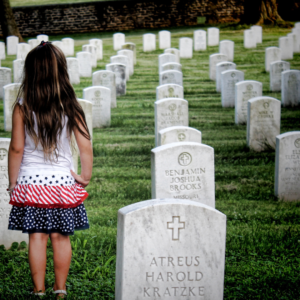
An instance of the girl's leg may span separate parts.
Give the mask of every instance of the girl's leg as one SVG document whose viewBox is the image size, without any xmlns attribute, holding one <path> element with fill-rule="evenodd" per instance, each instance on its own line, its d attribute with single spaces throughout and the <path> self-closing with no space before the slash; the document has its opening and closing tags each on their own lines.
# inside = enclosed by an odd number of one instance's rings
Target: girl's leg
<svg viewBox="0 0 300 300">
<path fill-rule="evenodd" d="M 69 236 L 65 236 L 61 234 L 57 233 L 51 233 L 50 238 L 52 243 L 54 255 L 54 265 L 55 279 L 54 290 L 66 290 L 66 282 L 69 270 L 72 255 L 72 251 Z"/>
<path fill-rule="evenodd" d="M 30 233 L 29 236 L 29 262 L 32 279 L 34 287 L 34 292 L 45 291 L 45 281 L 46 261 L 46 252 L 47 242 L 50 234 L 40 233 Z"/>
</svg>

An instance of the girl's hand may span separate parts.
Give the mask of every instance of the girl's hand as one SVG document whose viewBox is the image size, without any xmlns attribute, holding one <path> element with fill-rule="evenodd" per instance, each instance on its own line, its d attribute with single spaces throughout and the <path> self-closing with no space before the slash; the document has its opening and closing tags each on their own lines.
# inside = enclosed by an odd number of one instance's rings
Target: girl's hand
<svg viewBox="0 0 300 300">
<path fill-rule="evenodd" d="M 85 180 L 87 179 L 82 178 L 82 176 L 75 173 L 74 171 L 70 170 L 72 175 L 78 183 L 82 185 L 84 188 L 88 185 L 90 180 Z"/>
</svg>

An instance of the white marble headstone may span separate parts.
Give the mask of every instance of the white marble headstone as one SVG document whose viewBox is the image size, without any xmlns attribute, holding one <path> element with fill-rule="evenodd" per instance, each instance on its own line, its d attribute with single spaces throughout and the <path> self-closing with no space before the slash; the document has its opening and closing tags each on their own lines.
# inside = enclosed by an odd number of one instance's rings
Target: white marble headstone
<svg viewBox="0 0 300 300">
<path fill-rule="evenodd" d="M 128 58 L 128 62 L 129 74 L 131 77 L 134 73 L 134 59 L 133 52 L 132 50 L 124 49 L 123 50 L 119 50 L 117 53 L 118 55 L 125 56 Z"/>
<path fill-rule="evenodd" d="M 96 47 L 96 54 L 97 60 L 102 60 L 103 58 L 103 43 L 101 39 L 91 39 L 89 40 L 89 44 L 90 44 Z"/>
<path fill-rule="evenodd" d="M 80 82 L 79 65 L 79 60 L 76 58 L 72 57 L 68 57 L 66 58 L 68 71 L 70 82 L 72 84 L 79 84 Z"/>
<path fill-rule="evenodd" d="M 116 95 L 118 96 L 125 95 L 126 93 L 126 66 L 123 64 L 117 63 L 114 64 L 107 64 L 106 66 L 106 70 L 114 72 L 115 76 L 116 91 Z"/>
<path fill-rule="evenodd" d="M 249 49 L 256 48 L 257 45 L 256 36 L 253 30 L 249 29 L 244 31 L 244 48 Z"/>
<path fill-rule="evenodd" d="M 198 30 L 194 31 L 194 51 L 205 51 L 207 48 L 206 35 L 206 31 L 204 30 Z"/>
<path fill-rule="evenodd" d="M 221 62 L 216 65 L 216 90 L 217 92 L 221 92 L 221 73 L 227 70 L 232 70 L 236 69 L 236 64 L 232 62 Z"/>
<path fill-rule="evenodd" d="M 170 31 L 162 30 L 163 31 L 159 31 L 159 49 L 163 49 L 170 48 L 171 46 L 171 33 Z"/>
<path fill-rule="evenodd" d="M 196 129 L 191 127 L 181 126 L 172 126 L 174 127 L 170 127 L 160 130 L 158 134 L 158 145 L 156 146 L 160 146 L 172 143 L 185 142 L 190 142 L 201 143 L 202 141 L 202 135 L 200 131 Z"/>
<path fill-rule="evenodd" d="M 9 68 L 4 67 L 0 67 L 0 98 L 3 98 L 3 87 L 6 85 L 11 84 L 11 69 Z"/>
<path fill-rule="evenodd" d="M 178 98 L 167 98 L 156 101 L 154 104 L 155 114 L 155 146 L 158 142 L 158 132 L 163 129 L 174 126 L 188 126 L 189 124 L 188 103 L 186 100 Z"/>
<path fill-rule="evenodd" d="M 296 45 L 298 46 L 296 46 L 298 50 L 294 53 L 300 53 L 300 28 L 293 28 L 292 31 L 292 33 L 296 34 Z"/>
<path fill-rule="evenodd" d="M 219 49 L 219 53 L 225 54 L 227 56 L 228 60 L 229 61 L 233 62 L 234 60 L 234 45 L 235 45 L 233 41 L 228 40 L 224 40 L 220 42 Z"/>
<path fill-rule="evenodd" d="M 167 53 L 165 53 L 158 56 L 158 73 L 160 74 L 162 71 L 162 66 L 167 63 L 174 62 L 176 62 L 176 56 L 173 54 Z"/>
<path fill-rule="evenodd" d="M 3 94 L 4 92 L 3 98 L 4 118 L 4 130 L 7 131 L 11 132 L 12 130 L 12 121 L 13 105 L 17 98 L 18 94 L 21 84 L 19 83 L 12 83 L 14 84 L 9 84 L 3 87 Z"/>
<path fill-rule="evenodd" d="M 170 70 L 175 70 L 181 72 L 182 72 L 182 65 L 178 63 L 174 62 L 170 63 L 167 63 L 162 65 L 162 72 Z"/>
<path fill-rule="evenodd" d="M 148 33 L 143 35 L 143 50 L 144 52 L 148 52 L 155 51 L 156 49 L 156 38 L 155 34 Z"/>
<path fill-rule="evenodd" d="M 227 60 L 227 56 L 223 54 L 219 53 L 215 54 L 210 55 L 209 60 L 209 71 L 210 79 L 215 81 L 216 79 L 216 65 L 221 62 L 226 62 Z"/>
<path fill-rule="evenodd" d="M 92 75 L 92 69 L 91 60 L 92 60 L 90 52 L 77 52 L 76 57 L 78 59 L 79 65 L 79 73 L 80 77 L 91 77 Z"/>
<path fill-rule="evenodd" d="M 293 131 L 276 136 L 276 148 L 275 171 L 275 195 L 280 199 L 287 201 L 300 201 L 300 179 L 299 175 L 300 167 L 300 131 Z"/>
<path fill-rule="evenodd" d="M 178 142 L 157 147 L 151 150 L 151 172 L 152 194 L 152 198 L 167 198 L 193 200 L 207 205 L 214 208 L 215 206 L 215 183 L 214 160 L 214 149 L 204 144 L 192 142 Z"/>
<path fill-rule="evenodd" d="M 65 56 L 74 56 L 74 39 L 70 38 L 64 38 L 62 39 L 63 49 Z"/>
<path fill-rule="evenodd" d="M 281 73 L 282 78 L 281 83 L 282 84 L 281 91 L 281 98 L 282 104 L 285 108 L 287 106 L 291 106 L 291 107 L 300 105 L 300 71 L 298 70 L 288 70 Z"/>
<path fill-rule="evenodd" d="M 281 52 L 280 48 L 276 47 L 269 47 L 265 49 L 265 68 L 266 72 L 269 72 L 270 70 L 270 64 L 276 61 L 280 61 L 281 59 Z"/>
<path fill-rule="evenodd" d="M 0 42 L 0 60 L 4 60 L 6 59 L 5 44 L 4 42 Z M 0 66 L 1 68 L 1 64 Z"/>
<path fill-rule="evenodd" d="M 106 70 L 102 70 L 100 71 L 94 72 L 92 78 L 92 85 L 95 86 L 102 86 L 110 89 L 111 93 L 111 108 L 113 108 L 117 107 L 116 92 L 116 84 L 115 73 L 111 71 Z"/>
<path fill-rule="evenodd" d="M 7 51 L 7 55 L 16 55 L 17 53 L 17 46 L 19 42 L 19 37 L 15 36 L 8 36 L 6 39 Z"/>
<path fill-rule="evenodd" d="M 294 24 L 295 28 L 299 28 L 300 30 L 300 22 L 297 22 Z"/>
<path fill-rule="evenodd" d="M 50 41 L 49 40 L 49 36 L 44 34 L 39 34 L 41 35 L 37 35 L 36 37 L 39 42 L 45 41 L 44 42 Z"/>
<path fill-rule="evenodd" d="M 179 45 L 180 57 L 183 58 L 192 58 L 193 56 L 193 39 L 185 37 L 183 37 L 179 39 Z"/>
<path fill-rule="evenodd" d="M 261 82 L 248 80 L 250 81 L 246 81 L 238 82 L 235 86 L 235 124 L 246 124 L 247 120 L 248 100 L 252 99 L 253 98 L 262 96 L 262 88 L 263 86 Z"/>
<path fill-rule="evenodd" d="M 50 43 L 58 48 L 65 54 L 64 50 L 64 46 L 62 42 L 63 41 L 53 41 Z"/>
<path fill-rule="evenodd" d="M 91 101 L 84 99 L 77 98 L 78 101 L 84 112 L 86 120 L 87 126 L 88 127 L 91 138 L 92 141 L 93 137 L 93 104 Z"/>
<path fill-rule="evenodd" d="M 207 32 L 208 36 L 208 46 L 218 46 L 219 44 L 219 40 L 220 30 L 217 28 L 208 28 Z"/>
<path fill-rule="evenodd" d="M 281 74 L 282 72 L 290 69 L 290 63 L 285 61 L 276 61 L 270 64 L 270 90 L 273 92 L 277 92 L 281 91 Z"/>
<path fill-rule="evenodd" d="M 115 51 L 122 49 L 122 45 L 125 44 L 125 34 L 121 33 L 115 33 L 113 36 L 113 47 Z"/>
<path fill-rule="evenodd" d="M 97 51 L 96 47 L 90 44 L 87 44 L 82 46 L 82 50 L 83 52 L 87 52 L 91 53 L 91 66 L 95 68 L 96 66 L 97 68 Z"/>
<path fill-rule="evenodd" d="M 160 85 L 168 84 L 172 83 L 173 84 L 177 84 L 183 86 L 183 79 L 182 72 L 177 71 L 173 70 L 168 70 L 170 71 L 165 71 L 160 73 L 159 78 L 160 76 Z"/>
<path fill-rule="evenodd" d="M 17 59 L 21 59 L 25 60 L 27 56 L 27 55 L 31 50 L 31 46 L 29 44 L 25 43 L 19 43 L 17 46 Z"/>
<path fill-rule="evenodd" d="M 111 57 L 110 56 L 110 60 L 112 64 L 122 64 L 126 66 L 126 71 L 125 69 L 126 76 L 126 80 L 129 80 L 130 76 L 130 65 L 128 57 L 124 55 L 116 55 Z"/>
<path fill-rule="evenodd" d="M 10 138 L 0 138 L 0 198 L 0 245 L 4 245 L 5 249 L 9 249 L 14 241 L 19 243 L 25 241 L 28 245 L 28 234 L 23 234 L 22 231 L 8 230 L 9 215 L 12 207 L 9 203 L 10 197 L 6 190 L 9 184 L 8 171 L 8 153 L 10 142 Z"/>
<path fill-rule="evenodd" d="M 201 299 L 222 300 L 224 288 L 225 250 L 226 236 L 226 216 L 213 208 L 194 201 L 175 199 L 155 199 L 136 203 L 120 209 L 118 213 L 117 250 L 115 300 L 152 299 L 165 299 L 176 300 Z"/>
<path fill-rule="evenodd" d="M 127 43 L 126 43 L 122 45 L 122 49 L 127 49 L 133 51 L 133 56 L 134 64 L 135 66 L 137 62 L 136 57 L 136 45 L 133 43 L 129 42 Z"/>
<path fill-rule="evenodd" d="M 263 151 L 270 148 L 275 148 L 276 136 L 280 134 L 281 110 L 281 102 L 275 98 L 269 97 L 256 97 L 248 101 L 247 131 L 247 144 L 249 148 L 253 150 L 258 152 Z"/>
<path fill-rule="evenodd" d="M 40 41 L 37 39 L 30 39 L 29 41 L 28 39 L 28 44 L 29 44 L 31 49 L 35 48 L 36 47 L 40 44 Z"/>
<path fill-rule="evenodd" d="M 174 48 L 167 48 L 169 49 L 165 49 L 164 52 L 164 53 L 168 53 L 173 54 L 176 56 L 176 62 L 179 63 L 180 63 L 180 51 L 178 49 Z"/>
<path fill-rule="evenodd" d="M 294 33 L 290 33 L 286 35 L 288 36 L 287 37 L 291 38 L 293 42 L 293 51 L 294 53 L 298 53 L 299 52 L 298 45 L 298 38 L 296 34 Z"/>
<path fill-rule="evenodd" d="M 236 70 L 228 70 L 221 73 L 221 91 L 222 103 L 222 107 L 234 107 L 235 105 L 235 84 L 241 81 L 244 81 L 244 72 Z"/>
<path fill-rule="evenodd" d="M 292 38 L 286 37 L 282 37 L 280 38 L 279 39 L 279 47 L 281 50 L 281 58 L 282 60 L 289 59 L 293 59 L 293 42 Z"/>
<path fill-rule="evenodd" d="M 184 98 L 184 94 L 183 87 L 179 85 L 175 84 L 163 84 L 165 85 L 161 85 L 156 88 L 156 100 L 160 100 L 166 98 Z"/>
<path fill-rule="evenodd" d="M 254 34 L 256 38 L 256 42 L 257 44 L 262 43 L 262 39 L 263 41 L 262 36 L 263 36 L 262 33 L 262 27 L 257 25 L 253 25 L 255 26 L 251 26 L 251 30 L 255 31 L 254 32 Z"/>
<path fill-rule="evenodd" d="M 18 59 L 13 61 L 13 71 L 14 83 L 21 83 L 23 78 L 24 70 L 24 68 L 25 60 L 21 59 Z"/>
<path fill-rule="evenodd" d="M 102 86 L 92 86 L 94 87 L 90 87 L 83 89 L 83 98 L 92 102 L 93 104 L 92 112 L 93 124 L 93 128 L 98 128 L 109 127 L 111 122 L 111 93 L 110 89 Z"/>
</svg>

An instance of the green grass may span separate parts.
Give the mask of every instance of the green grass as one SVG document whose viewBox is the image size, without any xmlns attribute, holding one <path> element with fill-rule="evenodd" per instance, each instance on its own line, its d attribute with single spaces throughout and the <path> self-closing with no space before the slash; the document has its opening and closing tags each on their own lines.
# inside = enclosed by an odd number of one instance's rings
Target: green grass
<svg viewBox="0 0 300 300">
<path fill-rule="evenodd" d="M 218 47 L 209 47 L 207 51 L 194 53 L 193 59 L 182 59 L 185 99 L 189 101 L 190 126 L 199 129 L 202 133 L 203 143 L 212 146 L 215 150 L 216 208 L 228 216 L 227 231 L 224 299 L 300 299 L 300 257 L 300 203 L 280 203 L 274 196 L 274 180 L 275 154 L 273 150 L 260 153 L 250 152 L 246 145 L 246 125 L 236 126 L 234 122 L 234 109 L 222 109 L 220 94 L 215 92 L 215 82 L 210 81 L 208 71 L 210 54 L 218 52 Z M 134 75 L 127 84 L 127 95 L 118 98 L 118 107 L 112 110 L 112 123 L 110 128 L 94 130 L 94 161 L 93 178 L 87 189 L 90 196 L 85 202 L 91 226 L 90 230 L 76 233 L 72 238 L 73 258 L 69 277 L 67 283 L 70 299 L 114 299 L 117 212 L 121 207 L 143 200 L 151 199 L 150 151 L 154 146 L 154 111 L 155 89 L 158 84 L 157 56 L 163 51 L 159 50 L 151 53 L 142 53 L 142 31 L 128 33 L 126 39 L 137 44 L 138 57 Z M 235 40 L 235 62 L 239 70 L 244 71 L 246 80 L 257 80 L 262 82 L 264 94 L 280 99 L 280 93 L 270 93 L 269 88 L 269 75 L 264 70 L 264 49 L 269 46 L 277 46 L 279 37 L 288 33 L 288 29 L 268 28 L 264 29 L 264 43 L 253 50 L 244 50 L 243 45 L 243 31 L 224 26 L 220 38 Z M 29 299 L 31 284 L 27 258 L 27 251 L 24 245 L 15 245 L 11 250 L 0 252 L 0 299 Z M 90 37 L 104 37 L 104 58 L 93 71 L 104 69 L 109 57 L 113 55 L 111 33 L 107 34 L 88 34 L 76 36 L 76 51 L 80 51 L 82 46 Z M 300 109 L 282 108 L 281 133 L 299 129 Z M 178 47 L 178 38 L 184 36 L 192 37 L 193 30 L 189 28 L 180 28 L 172 31 L 172 47 Z M 54 279 L 52 258 L 53 254 L 49 243 L 46 285 L 51 289 Z M 82 89 L 91 85 L 91 79 L 82 79 L 81 84 L 74 86 L 77 96 L 82 98 Z M 0 136 L 9 138 L 10 134 L 3 131 L 3 106 L 1 101 Z M 291 69 L 300 69 L 300 56 L 298 53 L 291 62 Z M 1 65 L 11 68 L 14 57 L 10 56 Z M 53 41 L 59 37 L 51 37 Z M 52 299 L 51 295 L 44 299 Z"/>
<path fill-rule="evenodd" d="M 106 0 L 42 0 L 44 1 L 38 0 L 10 0 L 10 3 L 12 7 L 24 6 L 39 5 L 58 4 L 67 4 L 78 3 L 91 2 L 108 1 Z M 111 1 L 116 1 L 114 0 L 108 0 Z"/>
</svg>

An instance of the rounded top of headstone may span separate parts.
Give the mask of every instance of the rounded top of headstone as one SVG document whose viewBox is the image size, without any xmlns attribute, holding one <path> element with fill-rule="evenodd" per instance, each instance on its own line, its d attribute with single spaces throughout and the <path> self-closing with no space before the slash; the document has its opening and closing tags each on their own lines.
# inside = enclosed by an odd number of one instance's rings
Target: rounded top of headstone
<svg viewBox="0 0 300 300">
<path fill-rule="evenodd" d="M 85 92 L 87 92 L 93 90 L 101 90 L 107 92 L 111 93 L 109 92 L 112 91 L 108 88 L 103 86 L 90 86 L 92 87 L 88 87 L 82 90 Z M 98 97 L 101 95 L 96 96 Z M 85 100 L 88 101 L 90 100 Z"/>
<path fill-rule="evenodd" d="M 156 147 L 151 150 L 152 153 L 158 153 L 156 152 L 166 151 L 170 149 L 178 148 L 183 147 L 194 147 L 206 149 L 210 151 L 214 151 L 214 149 L 212 147 L 205 144 L 203 144 L 195 142 L 173 142 L 175 143 L 171 143 Z M 185 166 L 189 164 L 189 162 L 188 162 L 181 166 Z M 190 162 L 191 160 L 193 158 L 190 158 Z M 188 153 L 187 154 L 188 156 Z"/>
<path fill-rule="evenodd" d="M 184 88 L 182 86 L 174 83 L 167 83 L 169 84 L 165 84 L 157 86 L 157 89 L 162 88 L 173 87 L 180 88 Z"/>
<path fill-rule="evenodd" d="M 4 86 L 3 85 L 3 89 L 15 88 L 19 88 L 21 85 L 21 83 L 11 83 L 9 84 L 8 84 Z"/>
<path fill-rule="evenodd" d="M 271 63 L 270 66 L 272 65 L 281 64 L 290 65 L 290 63 L 286 61 L 275 61 Z"/>
<path fill-rule="evenodd" d="M 91 53 L 87 51 L 80 51 L 82 52 L 78 52 L 77 51 L 76 56 L 86 55 L 91 56 Z"/>
<path fill-rule="evenodd" d="M 185 37 L 181 37 L 180 40 L 186 40 L 191 41 L 192 39 L 193 38 Z"/>
<path fill-rule="evenodd" d="M 235 43 L 233 41 L 229 40 L 224 40 L 220 41 L 220 43 Z"/>
<path fill-rule="evenodd" d="M 201 29 L 197 29 L 199 30 L 195 30 L 194 32 L 206 33 L 206 31 Z"/>
<path fill-rule="evenodd" d="M 285 72 L 284 70 L 281 74 L 283 75 L 290 74 L 300 75 L 300 70 L 287 70 Z"/>
<path fill-rule="evenodd" d="M 66 40 L 67 41 L 73 41 L 75 40 L 69 37 L 65 37 L 67 38 L 62 38 L 62 41 Z"/>
<path fill-rule="evenodd" d="M 163 74 L 169 73 L 182 74 L 182 72 L 175 70 L 166 70 L 168 71 L 164 71 L 159 74 L 161 75 L 165 75 Z"/>
<path fill-rule="evenodd" d="M 233 78 L 237 76 L 235 75 L 240 75 L 244 74 L 244 72 L 237 70 L 233 69 L 231 70 L 227 70 L 222 72 L 221 75 L 226 75 L 231 74 L 231 78 L 232 76 Z"/>
<path fill-rule="evenodd" d="M 275 101 L 276 103 L 278 102 L 281 106 L 281 101 L 279 101 L 279 100 L 272 97 L 266 96 L 257 96 L 259 97 L 255 97 L 247 101 L 251 103 L 259 101 Z"/>
<path fill-rule="evenodd" d="M 245 81 L 241 81 L 235 84 L 237 86 L 245 86 L 243 85 L 247 86 L 247 90 L 251 91 L 253 89 L 253 85 L 258 85 L 262 87 L 262 83 L 257 81 L 251 80 L 247 80 Z"/>
<path fill-rule="evenodd" d="M 114 72 L 113 72 L 109 70 L 101 70 L 94 72 L 93 75 L 107 74 L 107 72 L 110 76 L 110 74 L 113 75 L 114 75 Z"/>
<path fill-rule="evenodd" d="M 171 101 L 174 102 L 174 101 L 179 102 L 183 102 L 187 104 L 188 104 L 188 101 L 184 99 L 180 98 L 165 98 L 163 99 L 162 99 L 155 101 L 155 105 L 158 105 L 163 103 L 166 102 L 170 101 L 171 103 Z M 176 109 L 177 108 L 173 109 L 174 107 L 175 106 L 169 108 L 171 111 Z"/>
<path fill-rule="evenodd" d="M 288 137 L 292 137 L 295 136 L 295 138 L 296 138 L 294 143 L 295 147 L 300 149 L 300 131 L 289 131 L 291 132 L 287 132 L 276 136 L 276 139 L 283 139 Z"/>
<path fill-rule="evenodd" d="M 0 67 L 0 70 L 7 71 L 11 71 L 11 69 L 6 67 Z"/>
<path fill-rule="evenodd" d="M 210 58 L 214 58 L 215 57 L 220 56 L 220 58 L 222 58 L 227 59 L 227 55 L 220 53 L 215 53 L 213 54 L 212 55 L 211 53 Z"/>
<path fill-rule="evenodd" d="M 124 66 L 122 67 L 126 68 L 126 65 L 121 63 L 109 63 L 111 64 L 106 64 L 106 67 L 117 66 Z"/>
<path fill-rule="evenodd" d="M 227 61 L 224 61 L 222 62 L 217 63 L 216 67 L 217 65 L 217 67 L 222 66 L 232 66 L 236 67 L 236 64 L 232 62 Z"/>
<path fill-rule="evenodd" d="M 6 138 L 0 137 L 0 142 L 9 142 L 12 140 L 10 138 Z"/>
<path fill-rule="evenodd" d="M 127 56 L 118 54 L 119 55 L 115 55 L 110 57 L 111 59 L 120 58 L 128 59 L 128 57 Z"/>
<path fill-rule="evenodd" d="M 159 131 L 162 135 L 163 134 L 167 132 L 179 130 L 187 130 L 191 131 L 200 132 L 200 131 L 194 128 L 187 126 L 171 126 L 173 127 L 168 127 L 163 129 Z"/>
<path fill-rule="evenodd" d="M 94 104 L 90 101 L 85 99 L 77 98 L 78 102 L 84 103 L 92 105 Z"/>
<path fill-rule="evenodd" d="M 219 32 L 219 28 L 215 27 L 211 27 L 207 29 L 210 30 L 218 30 Z"/>
</svg>

